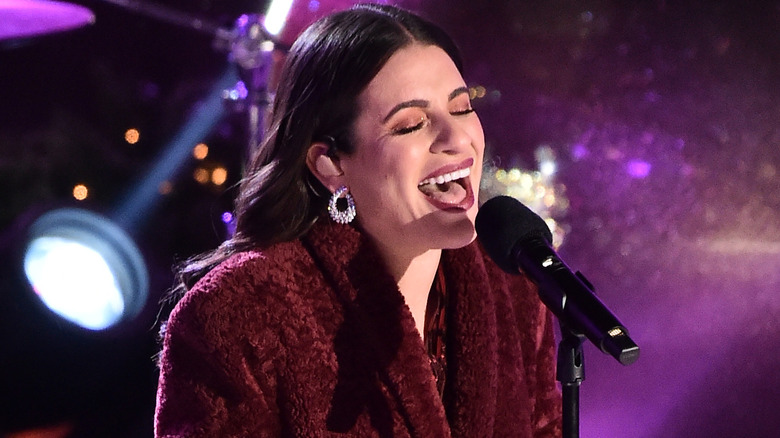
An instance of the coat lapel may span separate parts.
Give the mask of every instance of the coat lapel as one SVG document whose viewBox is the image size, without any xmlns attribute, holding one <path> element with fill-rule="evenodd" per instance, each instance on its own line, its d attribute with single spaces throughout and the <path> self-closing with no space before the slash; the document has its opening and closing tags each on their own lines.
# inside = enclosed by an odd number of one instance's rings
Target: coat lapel
<svg viewBox="0 0 780 438">
<path fill-rule="evenodd" d="M 385 417 L 395 405 L 412 436 L 429 437 L 446 437 L 450 435 L 443 404 L 436 389 L 426 351 L 416 329 L 412 315 L 395 283 L 375 249 L 365 236 L 348 226 L 334 224 L 321 219 L 302 240 L 322 269 L 345 308 L 345 322 L 336 337 L 335 346 L 339 364 L 339 379 L 334 396 L 334 410 L 329 417 L 329 426 L 335 430 L 348 431 L 361 413 L 367 410 L 376 429 L 392 428 L 392 419 Z M 386 387 L 388 396 L 377 395 L 379 381 Z"/>
<path fill-rule="evenodd" d="M 447 338 L 448 375 L 447 382 L 453 382 L 445 390 L 447 413 L 453 436 L 466 437 L 492 436 L 495 418 L 498 387 L 497 355 L 496 311 L 492 293 L 487 289 L 491 283 L 484 265 L 484 260 L 475 242 L 460 250 L 444 251 L 443 264 L 449 298 Z"/>
</svg>

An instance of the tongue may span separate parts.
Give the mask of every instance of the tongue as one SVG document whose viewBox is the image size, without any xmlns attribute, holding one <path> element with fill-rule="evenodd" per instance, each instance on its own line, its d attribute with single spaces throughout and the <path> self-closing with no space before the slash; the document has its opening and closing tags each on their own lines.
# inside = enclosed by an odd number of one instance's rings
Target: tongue
<svg viewBox="0 0 780 438">
<path fill-rule="evenodd" d="M 439 202 L 451 204 L 456 204 L 464 200 L 467 195 L 466 189 L 453 180 L 442 184 L 427 184 L 419 187 L 419 190 L 429 197 Z"/>
</svg>

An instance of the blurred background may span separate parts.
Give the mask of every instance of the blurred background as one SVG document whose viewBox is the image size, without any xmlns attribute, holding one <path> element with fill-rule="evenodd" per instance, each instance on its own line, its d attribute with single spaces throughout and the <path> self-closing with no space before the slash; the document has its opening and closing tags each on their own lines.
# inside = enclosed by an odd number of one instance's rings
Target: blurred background
<svg viewBox="0 0 780 438">
<path fill-rule="evenodd" d="M 507 192 L 545 216 L 554 230 L 559 252 L 572 268 L 583 272 L 642 349 L 639 361 L 626 367 L 586 344 L 586 378 L 581 387 L 581 435 L 585 437 L 771 437 L 780 433 L 780 173 L 780 2 L 722 0 L 656 1 L 576 0 L 520 1 L 409 0 L 392 2 L 416 11 L 444 27 L 463 49 L 473 100 L 485 128 L 489 154 L 483 197 Z M 8 436 L 151 437 L 157 375 L 154 361 L 159 323 L 171 308 L 159 303 L 172 282 L 173 264 L 219 244 L 230 231 L 233 190 L 254 131 L 248 122 L 264 100 L 265 67 L 281 59 L 283 49 L 307 23 L 326 13 L 354 3 L 346 0 L 294 0 L 273 52 L 258 39 L 251 14 L 266 14 L 270 1 L 212 0 L 79 0 L 56 4 L 38 0 L 1 0 L 0 5 L 0 203 L 0 433 Z M 42 261 L 24 256 L 25 247 L 67 263 L 79 257 L 47 249 L 70 237 L 94 243 L 85 259 L 105 256 L 104 270 L 118 269 L 114 294 L 99 296 L 99 285 L 80 295 L 45 294 L 68 282 L 103 277 L 99 267 L 72 266 L 53 285 Z M 72 310 L 96 309 L 98 317 L 73 314 Z M 29 238 L 42 236 L 39 246 L 29 245 Z"/>
</svg>

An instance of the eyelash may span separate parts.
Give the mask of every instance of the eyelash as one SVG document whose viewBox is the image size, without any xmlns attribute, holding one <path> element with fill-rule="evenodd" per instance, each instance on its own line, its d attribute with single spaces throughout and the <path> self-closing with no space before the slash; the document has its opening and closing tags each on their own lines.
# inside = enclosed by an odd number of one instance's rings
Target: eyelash
<svg viewBox="0 0 780 438">
<path fill-rule="evenodd" d="M 475 111 L 472 107 L 467 108 L 467 109 L 451 113 L 453 115 L 457 116 L 470 114 L 475 112 Z"/>
<path fill-rule="evenodd" d="M 408 134 L 420 129 L 429 122 L 429 118 L 423 118 L 420 122 L 413 126 L 395 129 L 394 134 L 396 135 L 401 135 Z M 463 110 L 449 113 L 454 116 L 458 116 L 467 115 L 476 111 L 472 108 L 470 108 Z"/>
<path fill-rule="evenodd" d="M 422 128 L 430 120 L 427 118 L 422 118 L 420 122 L 412 126 L 400 128 L 394 130 L 394 135 L 401 135 L 408 134 L 412 132 L 416 131 Z"/>
</svg>

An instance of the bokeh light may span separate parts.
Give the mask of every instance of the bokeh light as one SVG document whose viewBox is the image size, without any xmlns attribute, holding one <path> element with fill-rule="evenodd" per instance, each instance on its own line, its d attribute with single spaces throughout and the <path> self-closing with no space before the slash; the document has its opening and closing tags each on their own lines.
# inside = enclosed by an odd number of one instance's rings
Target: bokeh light
<svg viewBox="0 0 780 438">
<path fill-rule="evenodd" d="M 640 179 L 646 178 L 650 173 L 652 167 L 650 163 L 646 161 L 642 160 L 634 159 L 636 160 L 630 160 L 627 164 L 627 171 L 629 175 L 633 178 Z"/>
<path fill-rule="evenodd" d="M 140 133 L 137 129 L 133 128 L 127 129 L 124 135 L 124 138 L 127 143 L 133 145 L 137 143 L 140 139 Z"/>
<path fill-rule="evenodd" d="M 89 195 L 89 191 L 86 185 L 82 184 L 78 184 L 73 187 L 72 194 L 72 196 L 77 200 L 81 201 L 86 200 Z"/>
<path fill-rule="evenodd" d="M 472 100 L 484 98 L 487 92 L 485 87 L 481 85 L 477 85 L 479 86 L 470 87 L 469 90 L 469 96 Z"/>
<path fill-rule="evenodd" d="M 211 175 L 211 182 L 218 186 L 224 184 L 227 179 L 227 169 L 220 166 L 213 169 Z"/>
<path fill-rule="evenodd" d="M 286 23 L 287 17 L 293 4 L 293 0 L 272 0 L 266 12 L 264 25 L 269 34 L 276 35 L 280 33 Z"/>
<path fill-rule="evenodd" d="M 124 302 L 113 272 L 101 254 L 93 248 L 73 240 L 55 236 L 38 238 L 30 244 L 24 265 L 26 275 L 34 287 L 34 291 L 48 308 L 63 317 L 91 330 L 101 330 L 117 322 L 124 312 Z"/>
<path fill-rule="evenodd" d="M 173 191 L 173 184 L 169 181 L 165 181 L 161 182 L 158 187 L 158 193 L 162 195 L 168 195 L 172 193 Z"/>
<path fill-rule="evenodd" d="M 28 227 L 29 240 L 25 244 L 23 256 L 24 272 L 30 288 L 51 311 L 80 326 L 92 330 L 102 330 L 116 324 L 122 319 L 132 319 L 145 304 L 148 290 L 148 275 L 142 254 L 124 231 L 107 218 L 86 210 L 66 208 L 47 212 Z"/>
<path fill-rule="evenodd" d="M 207 144 L 203 143 L 198 143 L 193 149 L 193 157 L 197 159 L 197 160 L 201 160 L 205 159 L 208 155 L 209 151 L 209 148 Z"/>
<path fill-rule="evenodd" d="M 197 143 L 192 150 L 192 156 L 197 160 L 202 160 L 206 158 L 209 154 L 209 146 L 205 143 Z"/>
<path fill-rule="evenodd" d="M 210 178 L 210 174 L 208 170 L 202 167 L 199 167 L 195 169 L 193 173 L 193 177 L 197 182 L 201 184 L 205 184 L 209 182 Z"/>
<path fill-rule="evenodd" d="M 556 248 L 562 246 L 568 227 L 561 219 L 566 215 L 570 203 L 565 196 L 565 186 L 555 181 L 554 176 L 557 166 L 554 150 L 550 146 L 544 145 L 537 148 L 536 153 L 537 163 L 540 170 L 525 170 L 517 167 L 508 169 L 500 168 L 493 165 L 486 165 L 480 187 L 480 198 L 483 202 L 495 196 L 506 195 L 517 199 L 545 220 L 553 235 L 553 244 Z"/>
</svg>

